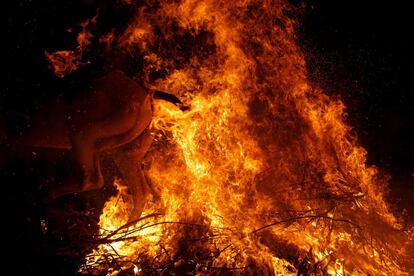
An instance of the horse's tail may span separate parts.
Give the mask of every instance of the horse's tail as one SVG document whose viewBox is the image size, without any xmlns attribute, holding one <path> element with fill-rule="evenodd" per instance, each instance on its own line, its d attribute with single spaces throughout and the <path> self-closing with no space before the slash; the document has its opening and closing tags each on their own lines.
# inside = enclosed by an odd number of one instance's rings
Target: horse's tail
<svg viewBox="0 0 414 276">
<path fill-rule="evenodd" d="M 177 106 L 183 111 L 188 110 L 189 108 L 189 107 L 184 105 L 180 99 L 176 96 L 170 93 L 158 90 L 153 90 L 153 98 L 156 99 L 164 100 L 172 103 Z"/>
</svg>

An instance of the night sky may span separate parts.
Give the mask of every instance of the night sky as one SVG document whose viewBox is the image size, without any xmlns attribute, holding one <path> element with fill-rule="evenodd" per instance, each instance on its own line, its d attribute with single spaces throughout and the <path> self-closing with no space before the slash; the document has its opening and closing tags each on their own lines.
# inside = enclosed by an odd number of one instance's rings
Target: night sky
<svg viewBox="0 0 414 276">
<path fill-rule="evenodd" d="M 372 1 L 340 0 L 334 1 L 308 0 L 306 5 L 298 34 L 298 41 L 306 55 L 311 80 L 318 84 L 330 95 L 341 98 L 347 106 L 348 119 L 361 143 L 368 150 L 368 162 L 377 166 L 390 175 L 390 200 L 399 208 L 406 208 L 409 214 L 414 217 L 414 84 L 414 62 L 413 17 L 407 1 Z M 103 1 L 86 0 L 82 1 L 17 0 L 8 1 L 2 35 L 2 86 L 0 98 L 0 116 L 5 117 L 12 111 L 29 114 L 41 106 L 52 92 L 49 88 L 62 82 L 51 73 L 44 57 L 44 50 L 51 52 L 63 49 L 73 49 L 76 45 L 77 30 L 68 34 L 67 29 L 92 16 Z M 38 225 L 31 222 L 41 217 L 42 211 L 37 202 L 36 187 L 25 182 L 31 181 L 33 173 L 30 161 L 20 160 L 10 168 L 10 156 L 2 152 L 0 160 L 2 187 L 6 187 L 7 220 L 11 244 L 15 249 L 10 254 L 23 254 L 18 250 L 24 250 L 24 258 L 34 257 L 20 268 L 24 272 L 42 271 L 43 265 L 51 261 L 41 248 Z M 119 10 L 108 16 L 112 26 L 99 26 L 104 30 L 114 26 L 122 28 L 130 14 L 128 10 Z M 294 1 L 296 5 L 301 5 L 301 1 Z M 24 176 L 15 176 L 19 173 Z"/>
<path fill-rule="evenodd" d="M 414 60 L 413 19 L 408 5 L 402 1 L 391 2 L 379 1 L 311 1 L 302 26 L 303 38 L 300 43 L 303 43 L 308 60 L 308 67 L 312 79 L 324 88 L 328 94 L 339 96 L 346 103 L 349 122 L 354 129 L 362 145 L 368 150 L 368 162 L 377 166 L 392 176 L 390 184 L 392 201 L 397 202 L 414 215 L 414 110 Z"/>
</svg>

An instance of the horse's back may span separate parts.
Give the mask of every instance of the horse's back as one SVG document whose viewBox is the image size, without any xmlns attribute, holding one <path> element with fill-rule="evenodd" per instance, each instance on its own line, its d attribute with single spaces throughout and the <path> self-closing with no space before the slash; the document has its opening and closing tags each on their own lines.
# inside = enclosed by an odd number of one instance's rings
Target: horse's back
<svg viewBox="0 0 414 276">
<path fill-rule="evenodd" d="M 127 141 L 133 138 L 128 136 L 138 136 L 150 122 L 152 117 L 151 102 L 151 97 L 144 88 L 120 71 L 112 71 L 106 75 L 91 81 L 83 86 L 78 86 L 79 91 L 73 91 L 75 97 L 57 97 L 49 101 L 35 114 L 28 119 L 25 119 L 18 131 L 13 136 L 13 143 L 18 145 L 51 148 L 71 149 L 70 137 L 83 132 L 92 134 L 96 139 L 118 137 L 125 136 Z M 67 93 L 76 88 L 66 86 Z"/>
</svg>

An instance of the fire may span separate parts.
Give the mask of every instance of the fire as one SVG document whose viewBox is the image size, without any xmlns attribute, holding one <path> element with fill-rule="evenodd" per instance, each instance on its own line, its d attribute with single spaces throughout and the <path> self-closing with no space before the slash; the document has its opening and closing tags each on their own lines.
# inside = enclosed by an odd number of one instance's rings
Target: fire
<svg viewBox="0 0 414 276">
<path fill-rule="evenodd" d="M 289 275 L 325 274 L 334 275 L 407 275 L 413 271 L 412 230 L 390 211 L 390 205 L 385 201 L 387 180 L 376 168 L 366 164 L 366 152 L 359 144 L 346 121 L 345 107 L 341 101 L 325 95 L 318 86 L 308 80 L 304 56 L 295 38 L 295 9 L 285 1 L 182 1 L 149 1 L 145 8 L 139 10 L 137 20 L 119 37 L 119 47 L 136 47 L 146 55 L 145 73 L 167 71 L 167 77 L 146 84 L 158 89 L 175 92 L 191 107 L 183 112 L 167 102 L 156 102 L 152 130 L 156 139 L 145 161 L 148 175 L 157 191 L 146 207 L 141 219 L 135 223 L 127 223 L 130 204 L 126 190 L 115 181 L 120 193 L 107 202 L 100 219 L 101 243 L 87 258 L 82 271 L 92 270 L 114 274 L 127 270 L 135 274 L 186 273 L 208 274 L 233 273 Z"/>
<path fill-rule="evenodd" d="M 96 25 L 96 21 L 97 15 L 91 19 L 88 19 L 80 24 L 82 30 L 78 33 L 77 38 L 77 46 L 75 50 L 64 50 L 56 51 L 52 53 L 45 51 L 46 58 L 50 65 L 51 69 L 56 76 L 62 78 L 76 70 L 80 67 L 90 63 L 87 61 L 83 61 L 83 53 L 86 49 L 91 43 L 91 39 L 93 36 L 90 30 L 92 27 Z"/>
</svg>

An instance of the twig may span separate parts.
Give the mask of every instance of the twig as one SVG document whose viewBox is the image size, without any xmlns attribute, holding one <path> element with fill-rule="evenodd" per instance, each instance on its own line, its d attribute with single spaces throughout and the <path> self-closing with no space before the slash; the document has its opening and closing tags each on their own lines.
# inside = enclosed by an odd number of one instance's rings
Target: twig
<svg viewBox="0 0 414 276">
<path fill-rule="evenodd" d="M 144 220 L 148 218 L 160 216 L 160 214 L 156 213 L 152 213 L 154 214 L 151 214 L 129 222 L 120 227 L 109 234 L 105 237 L 102 239 L 107 239 L 115 235 L 120 231 L 133 225 L 140 221 Z"/>
<path fill-rule="evenodd" d="M 206 266 L 202 266 L 204 265 L 200 266 L 200 267 L 205 268 L 219 270 L 243 270 L 247 268 L 248 267 L 237 267 L 233 268 L 227 267 L 222 267 Z"/>
<path fill-rule="evenodd" d="M 326 219 L 337 222 L 341 222 L 348 223 L 358 228 L 359 229 L 361 229 L 361 227 L 357 224 L 351 221 L 344 219 L 338 219 L 327 216 L 321 215 L 311 215 L 307 216 L 301 216 L 290 218 L 285 220 L 277 221 L 268 225 L 261 227 L 251 232 L 250 234 L 254 234 L 267 228 L 280 224 L 297 220 L 306 219 L 314 219 L 321 218 Z"/>
<path fill-rule="evenodd" d="M 104 243 L 109 243 L 128 240 L 135 240 L 139 237 L 127 237 L 135 233 L 154 226 L 165 224 L 172 224 L 185 225 L 201 227 L 206 227 L 206 225 L 193 223 L 179 222 L 169 221 L 165 221 L 163 222 L 159 222 L 149 225 L 145 225 L 144 227 L 140 227 L 132 230 L 131 231 L 126 233 L 120 237 L 115 239 L 108 239 L 116 234 L 115 232 L 119 232 L 119 230 L 116 230 L 110 234 L 104 238 L 97 240 L 96 242 L 101 244 Z"/>
</svg>

